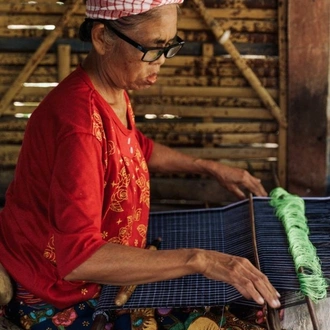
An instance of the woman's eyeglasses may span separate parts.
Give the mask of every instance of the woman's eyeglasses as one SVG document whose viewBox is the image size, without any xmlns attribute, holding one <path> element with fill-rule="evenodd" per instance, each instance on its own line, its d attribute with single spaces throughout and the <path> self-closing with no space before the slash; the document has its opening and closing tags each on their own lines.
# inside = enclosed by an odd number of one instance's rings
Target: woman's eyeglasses
<svg viewBox="0 0 330 330">
<path fill-rule="evenodd" d="M 110 30 L 114 32 L 118 37 L 131 45 L 139 50 L 143 53 L 141 60 L 145 62 L 152 62 L 158 59 L 164 54 L 165 58 L 170 58 L 174 57 L 183 46 L 185 42 L 181 38 L 177 36 L 176 39 L 177 42 L 175 44 L 165 47 L 144 47 L 138 43 L 128 37 L 119 31 L 115 29 L 109 25 L 107 20 L 98 20 L 102 23 Z"/>
</svg>

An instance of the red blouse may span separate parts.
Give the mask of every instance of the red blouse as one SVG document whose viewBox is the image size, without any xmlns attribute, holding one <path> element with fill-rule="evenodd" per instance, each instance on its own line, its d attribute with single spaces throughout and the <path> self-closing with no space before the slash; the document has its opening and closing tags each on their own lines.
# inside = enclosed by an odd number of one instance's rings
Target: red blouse
<svg viewBox="0 0 330 330">
<path fill-rule="evenodd" d="M 6 204 L 0 215 L 0 261 L 15 280 L 28 291 L 45 301 L 59 308 L 64 308 L 81 301 L 97 296 L 100 288 L 98 284 L 81 282 L 69 282 L 62 279 L 69 273 L 88 258 L 103 245 L 109 242 L 145 248 L 149 211 L 149 177 L 147 162 L 152 152 L 153 143 L 135 128 L 133 113 L 126 93 L 128 129 L 122 124 L 111 108 L 94 88 L 89 78 L 82 68 L 78 67 L 47 96 L 33 113 L 28 123 L 15 173 L 15 178 L 8 189 L 6 197 Z"/>
</svg>

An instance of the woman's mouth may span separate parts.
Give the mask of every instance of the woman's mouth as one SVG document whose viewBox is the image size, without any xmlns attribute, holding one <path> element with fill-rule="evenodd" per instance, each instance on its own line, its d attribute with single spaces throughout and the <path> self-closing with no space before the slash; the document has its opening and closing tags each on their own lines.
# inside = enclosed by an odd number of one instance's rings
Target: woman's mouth
<svg viewBox="0 0 330 330">
<path fill-rule="evenodd" d="M 157 74 L 155 73 L 150 75 L 147 77 L 147 80 L 148 84 L 154 84 L 157 80 Z"/>
</svg>

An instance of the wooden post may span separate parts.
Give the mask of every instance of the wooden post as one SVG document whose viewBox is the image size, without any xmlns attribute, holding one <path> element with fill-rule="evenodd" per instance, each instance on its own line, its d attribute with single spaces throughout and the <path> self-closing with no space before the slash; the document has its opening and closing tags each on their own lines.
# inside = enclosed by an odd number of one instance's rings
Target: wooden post
<svg viewBox="0 0 330 330">
<path fill-rule="evenodd" d="M 32 56 L 14 82 L 10 87 L 3 97 L 0 102 L 0 117 L 9 105 L 13 99 L 21 89 L 26 81 L 40 62 L 49 49 L 56 40 L 62 33 L 63 29 L 69 21 L 73 13 L 76 12 L 80 5 L 82 5 L 82 0 L 72 0 L 72 2 L 68 3 L 66 11 L 64 12 L 55 29 L 47 36 L 39 47 L 36 51 Z"/>
<path fill-rule="evenodd" d="M 57 53 L 58 61 L 57 60 L 58 66 L 58 80 L 59 82 L 63 80 L 66 76 L 68 76 L 71 71 L 71 46 L 69 45 L 58 45 L 57 49 Z"/>
<path fill-rule="evenodd" d="M 270 110 L 274 117 L 282 127 L 287 127 L 286 119 L 280 109 L 275 102 L 268 92 L 262 85 L 260 81 L 251 69 L 247 64 L 231 41 L 230 38 L 230 31 L 224 31 L 218 23 L 207 11 L 202 1 L 203 0 L 192 0 L 197 10 L 207 24 L 213 32 L 218 41 L 232 57 L 235 63 L 245 77 L 261 99 L 266 107 Z"/>
<path fill-rule="evenodd" d="M 279 104 L 281 111 L 282 109 L 283 116 L 287 117 L 287 92 L 288 84 L 287 86 L 288 64 L 287 54 L 288 50 L 287 48 L 288 42 L 287 33 L 287 20 L 288 14 L 287 10 L 288 4 L 288 0 L 279 0 L 278 5 L 278 33 L 279 55 Z M 287 185 L 287 129 L 280 125 L 279 129 L 278 144 L 278 148 L 277 175 L 279 182 L 279 186 L 280 186 L 286 189 Z"/>
<path fill-rule="evenodd" d="M 330 0 L 301 0 L 299 1 L 288 1 L 288 36 L 289 40 L 288 49 L 288 93 L 289 97 L 288 108 L 288 189 L 291 193 L 306 197 L 326 196 L 327 192 L 327 169 L 329 165 L 327 150 L 329 142 L 328 124 L 329 118 L 327 111 L 330 79 L 329 74 L 330 42 Z"/>
</svg>

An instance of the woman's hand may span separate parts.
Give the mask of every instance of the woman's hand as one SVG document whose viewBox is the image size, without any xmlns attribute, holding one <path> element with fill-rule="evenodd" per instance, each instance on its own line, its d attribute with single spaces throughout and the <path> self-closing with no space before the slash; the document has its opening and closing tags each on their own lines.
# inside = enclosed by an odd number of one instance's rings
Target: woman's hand
<svg viewBox="0 0 330 330">
<path fill-rule="evenodd" d="M 196 253 L 197 263 L 194 265 L 198 265 L 202 268 L 199 272 L 206 277 L 213 280 L 222 281 L 231 285 L 237 289 L 245 298 L 252 299 L 259 304 L 263 305 L 266 301 L 271 307 L 276 308 L 280 307 L 279 294 L 269 281 L 266 275 L 265 275 L 252 265 L 248 259 L 214 251 L 200 250 Z"/>
<path fill-rule="evenodd" d="M 261 180 L 251 175 L 248 171 L 238 168 L 229 166 L 216 161 L 203 159 L 197 159 L 155 142 L 152 154 L 148 164 L 150 172 L 169 173 L 190 173 L 205 174 L 213 176 L 219 183 L 223 187 L 234 194 L 239 198 L 242 199 L 246 198 L 245 194 L 242 189 L 247 190 L 257 196 L 268 196 L 261 182 Z"/>
<path fill-rule="evenodd" d="M 247 171 L 243 169 L 232 167 L 219 163 L 214 162 L 211 167 L 211 174 L 215 177 L 219 184 L 234 194 L 239 198 L 242 199 L 246 198 L 246 194 L 242 191 L 242 187 L 246 189 L 252 193 L 257 196 L 267 196 L 267 193 L 262 185 L 261 180 L 253 176 Z"/>
</svg>

